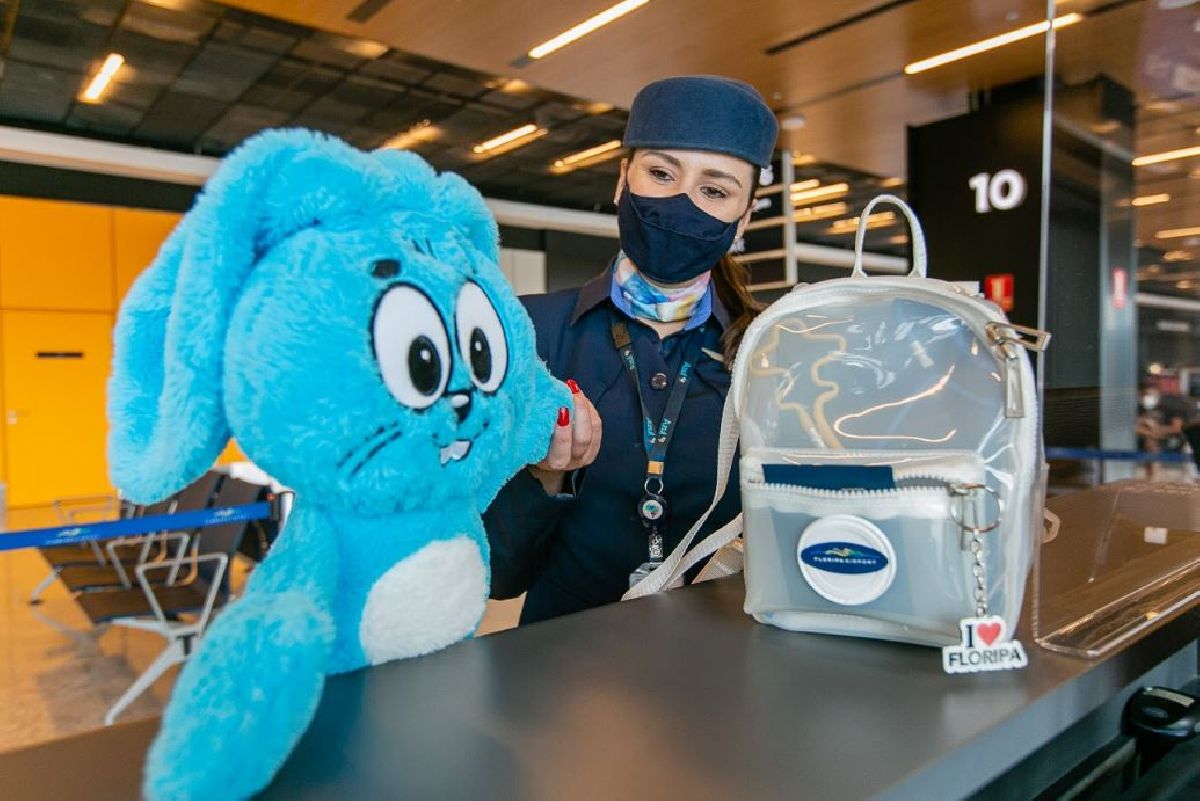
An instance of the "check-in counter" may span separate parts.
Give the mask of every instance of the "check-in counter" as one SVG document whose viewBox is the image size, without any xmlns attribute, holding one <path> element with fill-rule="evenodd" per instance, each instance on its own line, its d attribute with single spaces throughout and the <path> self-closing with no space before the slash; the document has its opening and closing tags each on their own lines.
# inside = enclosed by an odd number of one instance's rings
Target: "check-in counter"
<svg viewBox="0 0 1200 801">
<path fill-rule="evenodd" d="M 330 678 L 314 723 L 264 796 L 270 799 L 576 799 L 920 799 L 1032 797 L 1117 733 L 1121 704 L 1142 683 L 1180 685 L 1195 674 L 1200 611 L 1188 612 L 1101 660 L 1089 661 L 1050 653 L 1034 645 L 1024 631 L 1030 665 L 1022 671 L 946 676 L 936 649 L 867 640 L 793 633 L 758 624 L 742 613 L 743 582 L 736 576 L 461 643 L 434 655 Z M 158 723 L 148 719 L 0 756 L 5 799 L 128 799 L 137 797 L 143 759 Z"/>
</svg>

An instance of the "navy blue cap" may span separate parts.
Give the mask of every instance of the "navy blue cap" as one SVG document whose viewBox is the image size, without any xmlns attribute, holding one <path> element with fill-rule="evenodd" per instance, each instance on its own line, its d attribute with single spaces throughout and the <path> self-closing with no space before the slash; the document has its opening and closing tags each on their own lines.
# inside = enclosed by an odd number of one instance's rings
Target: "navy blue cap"
<svg viewBox="0 0 1200 801">
<path fill-rule="evenodd" d="M 695 75 L 666 78 L 649 84 L 639 91 L 632 104 L 623 143 L 626 148 L 665 148 L 709 151 L 735 156 L 763 169 L 770 164 L 778 132 L 778 122 L 759 92 L 751 85 L 734 79 L 718 76 Z"/>
</svg>

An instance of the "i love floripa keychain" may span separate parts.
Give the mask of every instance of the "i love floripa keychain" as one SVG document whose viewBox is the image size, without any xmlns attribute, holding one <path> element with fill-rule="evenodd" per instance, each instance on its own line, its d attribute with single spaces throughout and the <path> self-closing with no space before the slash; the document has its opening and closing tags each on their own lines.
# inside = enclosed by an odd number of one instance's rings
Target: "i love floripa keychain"
<svg viewBox="0 0 1200 801">
<path fill-rule="evenodd" d="M 981 511 L 976 504 L 968 503 L 964 505 L 964 515 L 969 513 L 973 519 L 970 524 L 961 519 L 957 521 L 963 532 L 964 545 L 972 554 L 971 573 L 974 579 L 975 616 L 959 620 L 961 643 L 942 647 L 943 670 L 947 673 L 969 673 L 1019 669 L 1028 665 L 1027 656 L 1021 644 L 1014 638 L 1008 638 L 1007 626 L 1002 617 L 988 614 L 983 535 L 999 526 L 999 514 L 995 522 L 985 527 L 978 527 Z M 969 493 L 985 488 L 980 485 L 963 486 L 960 491 Z"/>
</svg>

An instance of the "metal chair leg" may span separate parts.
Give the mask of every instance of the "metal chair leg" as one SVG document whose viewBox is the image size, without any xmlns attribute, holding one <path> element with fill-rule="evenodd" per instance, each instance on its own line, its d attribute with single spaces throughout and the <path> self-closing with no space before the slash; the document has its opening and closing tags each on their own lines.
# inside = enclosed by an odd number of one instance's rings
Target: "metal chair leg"
<svg viewBox="0 0 1200 801">
<path fill-rule="evenodd" d="M 60 569 L 56 567 L 51 569 L 49 573 L 34 589 L 31 594 L 29 601 L 29 605 L 37 605 L 42 602 L 41 597 L 42 593 L 52 585 L 57 578 L 59 574 Z"/>
<path fill-rule="evenodd" d="M 105 714 L 105 726 L 111 726 L 124 710 L 171 667 L 184 661 L 186 657 L 182 640 L 173 639 L 148 668 L 136 680 Z"/>
</svg>

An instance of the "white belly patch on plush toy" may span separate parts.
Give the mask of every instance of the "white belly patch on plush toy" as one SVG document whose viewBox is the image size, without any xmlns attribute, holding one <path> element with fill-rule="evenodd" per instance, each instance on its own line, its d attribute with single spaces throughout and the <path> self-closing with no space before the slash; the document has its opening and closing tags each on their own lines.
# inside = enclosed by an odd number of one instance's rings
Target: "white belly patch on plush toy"
<svg viewBox="0 0 1200 801">
<path fill-rule="evenodd" d="M 465 534 L 451 539 L 430 543 L 389 569 L 372 586 L 362 613 L 359 634 L 361 645 L 371 664 L 422 655 L 444 647 L 471 634 L 479 623 L 485 608 L 486 569 L 479 546 Z"/>
<path fill-rule="evenodd" d="M 488 589 L 488 553 L 481 515 L 511 475 L 546 456 L 559 408 L 571 406 L 571 392 L 551 376 L 535 353 L 533 325 L 500 270 L 498 228 L 480 194 L 455 174 L 437 173 L 417 155 L 388 149 L 366 154 L 321 133 L 289 129 L 258 134 L 225 159 L 151 265 L 137 280 L 119 310 L 109 391 L 109 462 L 114 484 L 134 503 L 153 503 L 183 488 L 209 469 L 231 437 L 258 466 L 297 493 L 291 515 L 267 558 L 253 570 L 242 596 L 219 614 L 181 671 L 145 768 L 145 793 L 151 800 L 246 798 L 267 786 L 313 718 L 327 675 L 437 650 L 472 634 L 482 614 Z"/>
</svg>

